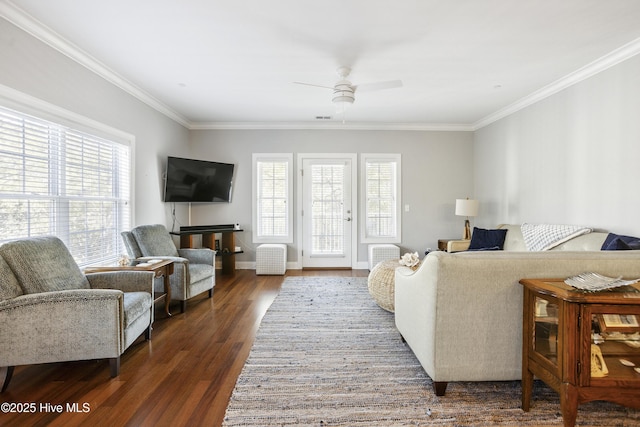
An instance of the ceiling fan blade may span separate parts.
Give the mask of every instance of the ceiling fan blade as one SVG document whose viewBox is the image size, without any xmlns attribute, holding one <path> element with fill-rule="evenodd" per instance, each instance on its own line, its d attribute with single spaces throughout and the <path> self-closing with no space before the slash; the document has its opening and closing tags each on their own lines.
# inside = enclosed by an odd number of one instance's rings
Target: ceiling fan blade
<svg viewBox="0 0 640 427">
<path fill-rule="evenodd" d="M 395 88 L 404 86 L 403 85 L 401 80 L 392 80 L 388 81 L 369 83 L 353 86 L 354 91 L 361 92 L 367 92 L 376 91 Z"/>
<path fill-rule="evenodd" d="M 325 86 L 313 84 L 301 82 L 292 82 L 295 84 L 310 86 L 324 88 L 332 90 L 334 90 L 334 88 L 332 87 Z"/>
</svg>

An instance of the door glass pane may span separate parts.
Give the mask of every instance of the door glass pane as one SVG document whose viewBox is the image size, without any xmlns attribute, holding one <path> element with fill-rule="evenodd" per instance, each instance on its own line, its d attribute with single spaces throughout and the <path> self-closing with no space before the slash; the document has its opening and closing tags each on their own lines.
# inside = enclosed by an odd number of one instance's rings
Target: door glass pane
<svg viewBox="0 0 640 427">
<path fill-rule="evenodd" d="M 344 178 L 345 166 L 341 164 L 311 165 L 311 175 L 312 185 L 311 203 L 312 255 L 345 255 L 344 208 Z"/>
<path fill-rule="evenodd" d="M 556 304 L 549 300 L 539 297 L 535 297 L 535 320 L 534 343 L 535 351 L 554 363 L 557 363 L 558 317 L 558 309 Z"/>
<path fill-rule="evenodd" d="M 640 315 L 635 314 L 609 312 L 609 313 L 592 314 L 592 322 L 590 370 L 591 378 L 614 378 L 635 379 L 640 378 Z"/>
</svg>

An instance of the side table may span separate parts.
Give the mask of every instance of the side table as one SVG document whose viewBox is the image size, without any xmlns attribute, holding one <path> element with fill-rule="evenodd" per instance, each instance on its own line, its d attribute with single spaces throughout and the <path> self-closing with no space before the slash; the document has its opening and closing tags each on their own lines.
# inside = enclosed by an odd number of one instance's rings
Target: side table
<svg viewBox="0 0 640 427">
<path fill-rule="evenodd" d="M 86 273 L 91 273 L 115 271 L 150 271 L 154 273 L 156 277 L 163 277 L 164 287 L 164 292 L 158 295 L 154 299 L 154 305 L 164 298 L 165 302 L 164 310 L 169 318 L 171 315 L 169 307 L 171 297 L 170 276 L 174 271 L 174 262 L 171 260 L 153 259 L 155 260 L 135 260 L 131 261 L 130 265 L 122 266 L 101 266 L 89 267 L 83 270 Z"/>
<path fill-rule="evenodd" d="M 470 240 L 458 239 L 438 239 L 438 250 L 443 251 L 452 252 L 456 252 L 465 251 L 469 248 Z"/>
<path fill-rule="evenodd" d="M 522 410 L 529 411 L 534 375 L 542 380 L 560 395 L 560 405 L 565 426 L 575 426 L 578 404 L 596 400 L 603 400 L 634 408 L 640 409 L 640 285 L 636 284 L 599 292 L 588 292 L 576 289 L 564 283 L 564 279 L 524 279 L 519 282 L 524 286 L 523 315 Z"/>
</svg>

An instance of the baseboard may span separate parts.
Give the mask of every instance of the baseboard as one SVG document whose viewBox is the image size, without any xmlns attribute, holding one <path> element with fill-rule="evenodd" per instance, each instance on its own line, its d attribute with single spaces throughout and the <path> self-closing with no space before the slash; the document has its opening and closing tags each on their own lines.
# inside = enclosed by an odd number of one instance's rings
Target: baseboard
<svg viewBox="0 0 640 427">
<path fill-rule="evenodd" d="M 256 270 L 255 261 L 236 261 L 236 270 Z M 287 270 L 301 270 L 302 266 L 296 261 L 287 262 Z M 368 269 L 368 261 L 358 261 L 353 269 Z M 221 264 L 217 259 L 216 264 L 216 268 L 221 268 Z"/>
</svg>

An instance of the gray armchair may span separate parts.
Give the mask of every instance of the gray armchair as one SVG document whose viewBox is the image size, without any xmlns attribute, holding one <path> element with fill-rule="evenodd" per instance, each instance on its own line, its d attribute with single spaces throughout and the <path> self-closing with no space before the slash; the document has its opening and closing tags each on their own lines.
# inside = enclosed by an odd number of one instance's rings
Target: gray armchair
<svg viewBox="0 0 640 427">
<path fill-rule="evenodd" d="M 3 244 L 0 248 L 0 379 L 3 391 L 7 388 L 15 366 L 56 362 L 97 359 L 109 359 L 111 377 L 119 375 L 121 354 L 142 334 L 150 340 L 153 306 L 153 273 L 135 271 L 83 274 L 62 241 L 55 237 L 40 237 L 18 240 Z"/>
<path fill-rule="evenodd" d="M 174 263 L 174 273 L 170 276 L 171 292 L 171 299 L 181 301 L 181 312 L 185 313 L 187 300 L 205 291 L 209 291 L 209 297 L 213 297 L 213 289 L 215 285 L 215 251 L 208 249 L 177 249 L 167 229 L 161 224 L 144 225 L 133 228 L 130 232 L 123 232 L 122 237 L 129 256 L 135 259 L 172 259 Z M 163 284 L 159 279 L 155 286 L 157 291 L 163 291 Z"/>
</svg>

